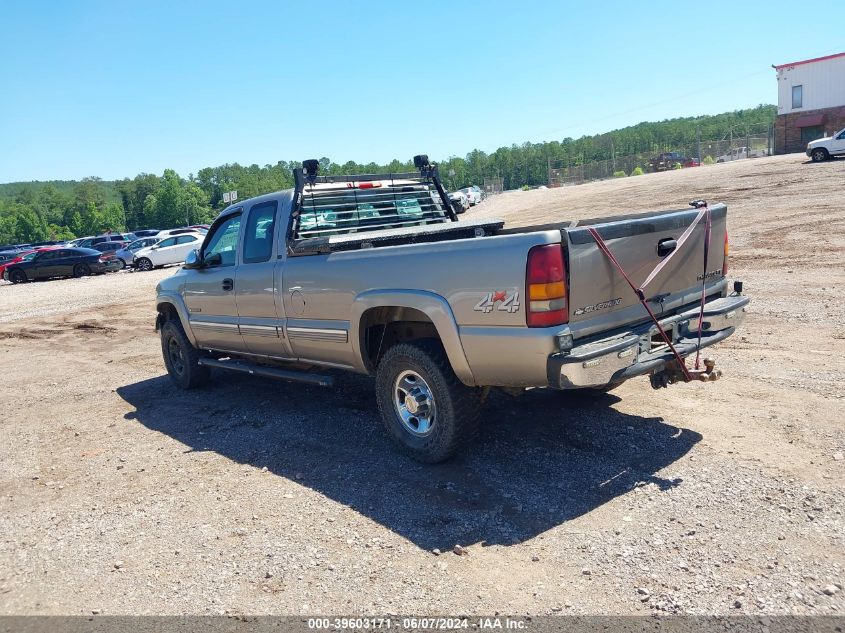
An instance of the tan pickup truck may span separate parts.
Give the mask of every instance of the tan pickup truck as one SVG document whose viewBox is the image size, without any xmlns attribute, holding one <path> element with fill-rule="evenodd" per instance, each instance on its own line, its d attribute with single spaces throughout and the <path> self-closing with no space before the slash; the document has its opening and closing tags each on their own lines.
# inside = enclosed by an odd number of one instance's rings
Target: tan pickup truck
<svg viewBox="0 0 845 633">
<path fill-rule="evenodd" d="M 166 369 L 179 386 L 190 388 L 205 384 L 214 368 L 330 386 L 334 369 L 374 375 L 377 401 L 387 433 L 411 456 L 425 462 L 443 461 L 467 443 L 479 428 L 479 410 L 488 389 L 609 389 L 633 377 L 649 374 L 655 387 L 691 378 L 677 365 L 680 359 L 729 337 L 743 318 L 748 299 L 738 290 L 728 295 L 726 207 L 718 204 L 707 209 L 708 223 L 701 222 L 702 210 L 694 208 L 509 229 L 497 220 L 457 220 L 433 165 L 422 155 L 414 160 L 420 173 L 337 177 L 317 175 L 316 160 L 295 171 L 295 188 L 236 203 L 220 213 L 199 250 L 190 253 L 183 268 L 157 286 L 157 321 Z M 639 298 L 622 273 L 638 283 L 663 263 Z M 621 268 L 617 268 L 596 242 L 598 236 Z M 710 250 L 705 259 L 701 245 L 709 233 Z M 710 369 L 698 378 L 716 378 Z"/>
</svg>

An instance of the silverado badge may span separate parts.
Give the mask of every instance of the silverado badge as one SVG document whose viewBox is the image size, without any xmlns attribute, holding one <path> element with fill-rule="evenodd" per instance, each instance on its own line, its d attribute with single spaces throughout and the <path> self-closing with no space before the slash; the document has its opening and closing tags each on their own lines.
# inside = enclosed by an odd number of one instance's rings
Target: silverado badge
<svg viewBox="0 0 845 633">
<path fill-rule="evenodd" d="M 622 300 L 621 298 L 616 298 L 610 300 L 601 302 L 596 304 L 582 307 L 575 310 L 574 315 L 580 315 L 615 306 L 620 304 Z"/>
</svg>

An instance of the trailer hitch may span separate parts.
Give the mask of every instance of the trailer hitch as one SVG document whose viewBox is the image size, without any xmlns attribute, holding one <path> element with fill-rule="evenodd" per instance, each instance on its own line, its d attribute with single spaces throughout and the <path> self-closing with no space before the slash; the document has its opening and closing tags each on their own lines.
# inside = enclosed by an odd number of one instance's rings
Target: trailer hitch
<svg viewBox="0 0 845 633">
<path fill-rule="evenodd" d="M 651 386 L 655 389 L 664 388 L 679 382 L 689 382 L 693 381 L 710 382 L 718 380 L 722 375 L 722 371 L 715 368 L 715 359 L 708 357 L 703 359 L 704 369 L 686 369 L 686 375 L 680 367 L 675 359 L 667 363 L 663 369 L 650 375 Z M 688 373 L 689 379 L 686 378 Z"/>
</svg>

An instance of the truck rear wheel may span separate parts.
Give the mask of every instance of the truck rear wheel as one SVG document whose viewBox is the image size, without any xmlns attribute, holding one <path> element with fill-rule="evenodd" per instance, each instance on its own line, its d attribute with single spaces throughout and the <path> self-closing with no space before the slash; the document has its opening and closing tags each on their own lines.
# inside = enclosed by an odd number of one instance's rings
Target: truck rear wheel
<svg viewBox="0 0 845 633">
<path fill-rule="evenodd" d="M 161 328 L 161 344 L 165 365 L 172 380 L 182 389 L 192 389 L 206 384 L 210 378 L 210 368 L 198 364 L 200 355 L 198 351 L 189 341 L 179 322 L 174 320 L 167 320 Z"/>
<path fill-rule="evenodd" d="M 477 433 L 482 391 L 464 385 L 455 375 L 439 342 L 431 339 L 410 344 L 399 344 L 392 347 L 384 354 L 376 373 L 376 396 L 383 423 L 388 436 L 407 454 L 416 460 L 425 463 L 438 463 L 450 458 Z"/>
</svg>

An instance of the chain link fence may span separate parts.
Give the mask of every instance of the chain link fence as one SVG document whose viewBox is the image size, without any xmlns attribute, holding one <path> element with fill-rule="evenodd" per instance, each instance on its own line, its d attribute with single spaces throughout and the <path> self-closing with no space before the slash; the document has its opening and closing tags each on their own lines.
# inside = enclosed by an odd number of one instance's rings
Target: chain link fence
<svg viewBox="0 0 845 633">
<path fill-rule="evenodd" d="M 503 183 L 503 178 L 499 177 L 485 177 L 484 180 L 483 190 L 486 195 L 492 195 L 502 193 L 504 188 Z"/>
<path fill-rule="evenodd" d="M 717 140 L 703 141 L 675 148 L 670 152 L 651 152 L 619 157 L 609 160 L 591 162 L 574 165 L 567 165 L 559 163 L 549 163 L 549 187 L 555 187 L 573 185 L 598 180 L 635 175 L 651 172 L 724 162 L 765 156 L 773 154 L 773 137 L 771 133 Z"/>
</svg>

